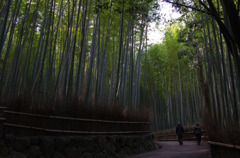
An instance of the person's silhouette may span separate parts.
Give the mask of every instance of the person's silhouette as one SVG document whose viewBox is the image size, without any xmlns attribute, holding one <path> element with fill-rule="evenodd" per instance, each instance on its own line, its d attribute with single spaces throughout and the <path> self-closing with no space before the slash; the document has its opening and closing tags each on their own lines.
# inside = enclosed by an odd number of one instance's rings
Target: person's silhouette
<svg viewBox="0 0 240 158">
<path fill-rule="evenodd" d="M 178 137 L 179 145 L 183 145 L 183 137 L 184 129 L 182 125 L 181 126 L 181 122 L 178 122 L 176 128 L 176 134 Z"/>
</svg>

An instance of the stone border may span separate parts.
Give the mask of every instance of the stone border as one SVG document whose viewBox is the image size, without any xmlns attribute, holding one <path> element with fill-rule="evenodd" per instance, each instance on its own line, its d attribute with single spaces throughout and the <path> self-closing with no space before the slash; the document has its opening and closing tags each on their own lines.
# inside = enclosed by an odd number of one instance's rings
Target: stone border
<svg viewBox="0 0 240 158">
<path fill-rule="evenodd" d="M 50 137 L 47 136 L 43 137 L 38 136 L 34 137 L 17 137 L 10 135 L 0 140 L 0 157 L 3 158 L 58 158 L 103 158 L 114 157 L 114 158 L 132 155 L 138 154 L 154 150 L 155 149 L 155 145 L 153 141 L 153 134 L 147 134 L 145 135 L 140 135 L 130 136 L 124 135 L 102 136 L 86 136 Z"/>
</svg>

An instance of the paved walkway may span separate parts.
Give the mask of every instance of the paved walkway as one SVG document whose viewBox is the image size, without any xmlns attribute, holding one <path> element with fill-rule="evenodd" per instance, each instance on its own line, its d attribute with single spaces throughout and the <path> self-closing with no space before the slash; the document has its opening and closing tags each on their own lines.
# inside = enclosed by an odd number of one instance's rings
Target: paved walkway
<svg viewBox="0 0 240 158">
<path fill-rule="evenodd" d="M 161 148 L 156 150 L 152 152 L 142 154 L 131 157 L 132 158 L 211 158 L 210 153 L 210 146 L 206 143 L 208 142 L 202 142 L 200 146 L 197 146 L 197 143 L 192 141 L 187 141 L 183 142 L 183 146 L 179 146 L 178 143 L 179 142 L 170 141 L 166 141 L 164 142 L 157 142 L 157 144 L 161 145 Z"/>
</svg>

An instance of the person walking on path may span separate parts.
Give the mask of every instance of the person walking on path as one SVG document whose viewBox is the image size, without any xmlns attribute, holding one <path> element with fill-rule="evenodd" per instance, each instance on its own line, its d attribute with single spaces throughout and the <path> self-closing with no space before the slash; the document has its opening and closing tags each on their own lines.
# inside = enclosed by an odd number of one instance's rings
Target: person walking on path
<svg viewBox="0 0 240 158">
<path fill-rule="evenodd" d="M 202 132 L 199 122 L 197 122 L 195 128 L 194 126 L 194 131 L 196 138 L 197 142 L 197 145 L 200 145 L 201 141 Z"/>
<path fill-rule="evenodd" d="M 176 128 L 176 134 L 178 137 L 179 145 L 183 145 L 183 137 L 184 129 L 182 125 L 181 126 L 181 122 L 178 122 Z"/>
</svg>

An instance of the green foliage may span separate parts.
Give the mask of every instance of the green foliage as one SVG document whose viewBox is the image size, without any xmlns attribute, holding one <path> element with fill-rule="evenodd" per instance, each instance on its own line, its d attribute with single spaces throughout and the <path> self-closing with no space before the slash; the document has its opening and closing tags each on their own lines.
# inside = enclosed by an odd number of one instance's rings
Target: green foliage
<svg viewBox="0 0 240 158">
<path fill-rule="evenodd" d="M 1 7 L 1 22 L 5 20 L 6 23 L 1 23 L 0 28 L 6 27 L 6 31 L 2 34 L 7 38 L 1 39 L 3 46 L 0 53 L 0 92 L 1 102 L 7 103 L 22 97 L 28 96 L 34 106 L 43 106 L 46 102 L 53 103 L 58 99 L 64 101 L 68 98 L 72 98 L 78 96 L 79 101 L 83 101 L 91 105 L 103 100 L 109 100 L 109 105 L 114 102 L 118 102 L 125 105 L 133 105 L 134 109 L 140 105 L 139 97 L 140 95 L 141 62 L 140 58 L 143 52 L 144 35 L 147 23 L 153 18 L 157 16 L 156 11 L 157 7 L 157 0 L 133 0 L 129 1 L 119 0 L 104 0 L 100 1 L 90 0 L 75 0 L 71 1 L 67 0 L 12 0 L 9 12 Z M 1 1 L 0 5 L 4 5 L 8 1 Z M 5 14 L 9 16 L 5 19 L 3 18 Z"/>
<path fill-rule="evenodd" d="M 165 35 L 162 43 L 151 46 L 148 51 L 147 66 L 147 72 L 148 84 L 150 88 L 150 91 L 153 91 L 155 96 L 160 96 L 156 98 L 153 95 L 153 100 L 157 100 L 160 104 L 157 104 L 155 108 L 160 111 L 159 121 L 161 122 L 164 120 L 168 124 L 167 128 L 171 127 L 175 125 L 174 123 L 180 120 L 186 124 L 190 124 L 196 120 L 199 120 L 198 115 L 193 115 L 200 112 L 196 110 L 203 105 L 193 102 L 193 95 L 196 94 L 196 90 L 198 77 L 193 77 L 196 76 L 196 69 L 193 65 L 196 61 L 196 54 L 195 49 L 191 47 L 188 43 L 184 43 L 186 38 L 186 30 L 189 28 L 183 26 L 179 24 L 174 25 L 172 24 L 167 27 L 165 31 Z M 162 125 L 158 125 L 162 128 L 166 128 Z M 196 105 L 198 108 L 194 108 Z M 182 111 L 179 110 L 182 108 Z M 190 41 L 186 40 L 190 43 Z"/>
</svg>

